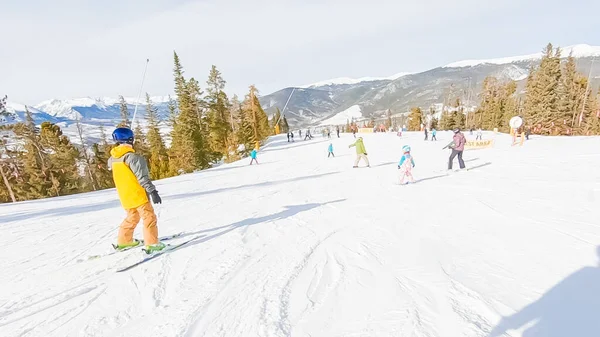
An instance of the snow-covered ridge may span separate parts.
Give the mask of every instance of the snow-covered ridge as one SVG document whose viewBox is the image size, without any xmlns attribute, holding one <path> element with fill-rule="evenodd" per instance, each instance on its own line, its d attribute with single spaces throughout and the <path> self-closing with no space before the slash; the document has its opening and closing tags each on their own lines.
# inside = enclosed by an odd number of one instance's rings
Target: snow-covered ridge
<svg viewBox="0 0 600 337">
<path fill-rule="evenodd" d="M 346 122 L 351 121 L 362 118 L 361 109 L 359 105 L 353 105 L 347 109 L 338 113 L 332 117 L 329 118 L 321 122 L 320 125 L 324 126 L 331 125 L 339 125 L 346 124 Z"/>
<path fill-rule="evenodd" d="M 518 62 L 537 60 L 542 58 L 543 54 L 542 52 L 532 54 L 500 58 L 473 60 L 464 60 L 448 64 L 443 68 L 449 68 L 470 67 L 485 64 L 506 64 Z M 590 57 L 596 57 L 600 56 L 600 46 L 592 46 L 585 44 L 580 44 L 561 48 L 561 57 L 567 57 L 570 55 L 577 58 Z"/>
<path fill-rule="evenodd" d="M 341 77 L 322 81 L 306 85 L 298 86 L 301 88 L 306 88 L 326 86 L 332 85 L 355 84 L 363 82 L 368 82 L 384 80 L 394 80 L 407 75 L 412 74 L 407 72 L 402 72 L 386 77 L 365 77 L 357 78 Z"/>
<path fill-rule="evenodd" d="M 83 116 L 73 108 L 94 108 L 103 111 L 115 106 L 119 104 L 119 99 L 111 97 L 94 98 L 88 97 L 83 98 L 65 99 L 66 100 L 56 99 L 47 100 L 40 103 L 35 106 L 37 109 L 45 112 L 52 116 L 68 118 L 74 120 Z M 168 102 L 170 96 L 152 96 L 151 99 L 154 104 Z M 124 97 L 128 105 L 135 105 L 137 101 L 137 98 L 129 97 Z M 145 104 L 145 97 L 141 97 L 139 102 L 140 106 Z"/>
</svg>

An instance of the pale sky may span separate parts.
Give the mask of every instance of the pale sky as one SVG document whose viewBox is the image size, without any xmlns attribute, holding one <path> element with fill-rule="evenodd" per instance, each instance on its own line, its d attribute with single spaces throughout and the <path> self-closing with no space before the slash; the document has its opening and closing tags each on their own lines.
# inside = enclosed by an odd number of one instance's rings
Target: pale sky
<svg viewBox="0 0 600 337">
<path fill-rule="evenodd" d="M 600 0 L 418 0 L 321 0 L 0 0 L 0 95 L 8 94 L 10 101 L 31 104 L 53 98 L 137 96 L 146 58 L 151 59 L 144 90 L 155 96 L 173 93 L 172 66 L 172 51 L 178 52 L 188 78 L 193 76 L 204 86 L 212 63 L 220 69 L 227 83 L 226 92 L 243 95 L 250 84 L 255 84 L 264 95 L 289 86 L 301 85 L 337 77 L 387 76 L 404 71 L 417 72 L 465 59 L 502 57 L 539 52 L 548 41 L 560 46 L 584 43 L 600 46 Z"/>
</svg>

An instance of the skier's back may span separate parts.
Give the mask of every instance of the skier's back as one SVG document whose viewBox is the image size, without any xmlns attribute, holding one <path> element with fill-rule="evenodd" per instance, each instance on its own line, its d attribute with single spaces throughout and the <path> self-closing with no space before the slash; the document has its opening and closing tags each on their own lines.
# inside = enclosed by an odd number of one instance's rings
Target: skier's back
<svg viewBox="0 0 600 337">
<path fill-rule="evenodd" d="M 335 157 L 333 150 L 333 146 L 331 142 L 328 147 L 328 159 L 331 156 Z"/>
<path fill-rule="evenodd" d="M 143 235 L 147 253 L 161 250 L 166 246 L 158 240 L 157 218 L 148 197 L 149 195 L 154 204 L 163 202 L 149 176 L 149 172 L 145 158 L 135 152 L 133 148 L 134 134 L 129 128 L 116 128 L 111 136 L 118 145 L 110 151 L 111 156 L 108 162 L 108 166 L 112 171 L 117 192 L 122 205 L 128 214 L 120 226 L 116 249 L 125 249 L 140 245 L 139 241 L 133 239 L 134 231 L 141 218 L 144 225 Z"/>
<path fill-rule="evenodd" d="M 414 160 L 411 154 L 411 150 L 410 146 L 406 145 L 402 147 L 403 154 L 399 162 L 398 167 L 400 171 L 400 184 L 404 184 L 404 179 L 407 178 L 412 182 L 415 182 L 412 173 L 412 169 L 415 165 Z"/>
</svg>

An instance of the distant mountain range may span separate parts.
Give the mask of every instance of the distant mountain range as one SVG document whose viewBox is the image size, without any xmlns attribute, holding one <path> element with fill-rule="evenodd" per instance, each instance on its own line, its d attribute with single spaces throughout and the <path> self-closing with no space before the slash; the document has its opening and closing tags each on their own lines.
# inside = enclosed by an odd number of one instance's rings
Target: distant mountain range
<svg viewBox="0 0 600 337">
<path fill-rule="evenodd" d="M 100 137 L 100 125 L 104 126 L 109 137 L 112 129 L 121 119 L 119 101 L 115 98 L 87 98 L 63 100 L 54 99 L 42 102 L 34 106 L 26 106 L 31 112 L 35 123 L 40 124 L 47 121 L 60 125 L 63 132 L 71 137 L 73 141 L 78 142 L 75 138 L 76 132 L 75 122 L 78 118 L 86 131 L 86 135 L 89 141 L 97 141 Z M 0 123 L 6 123 L 11 124 L 25 121 L 25 105 L 8 101 L 7 107 L 8 116 L 1 118 Z M 158 111 L 159 116 L 165 120 L 168 116 L 168 97 L 158 96 L 151 98 Z M 139 102 L 136 119 L 144 126 L 146 122 L 145 115 L 146 115 L 145 102 Z M 136 98 L 126 98 L 130 118 L 134 115 Z"/>
<path fill-rule="evenodd" d="M 467 60 L 453 63 L 418 73 L 402 73 L 386 78 L 364 78 L 358 79 L 342 78 L 323 81 L 308 85 L 286 88 L 262 97 L 261 102 L 267 113 L 272 114 L 278 107 L 281 111 L 293 90 L 294 92 L 284 112 L 290 124 L 298 126 L 320 124 L 343 124 L 351 118 L 357 119 L 383 116 L 389 108 L 393 114 L 407 112 L 412 107 L 418 106 L 426 109 L 433 105 L 442 103 L 460 97 L 464 104 L 477 105 L 483 80 L 488 76 L 492 75 L 502 80 L 514 80 L 520 83 L 521 89 L 531 66 L 538 64 L 542 56 L 542 52 L 528 55 L 482 60 Z M 585 45 L 576 45 L 562 48 L 562 56 L 566 59 L 570 54 L 577 58 L 579 71 L 588 74 L 593 58 L 598 58 L 596 74 L 600 74 L 600 47 Z M 597 75 L 593 80 L 596 86 L 600 81 Z"/>
<path fill-rule="evenodd" d="M 401 73 L 385 78 L 369 77 L 356 79 L 348 78 L 338 78 L 302 86 L 285 88 L 260 98 L 261 103 L 269 115 L 275 114 L 276 108 L 283 110 L 285 103 L 290 99 L 284 112 L 291 127 L 302 127 L 321 124 L 326 125 L 343 124 L 348 120 L 383 116 L 389 108 L 395 114 L 408 111 L 411 107 L 418 106 L 425 108 L 459 97 L 467 104 L 477 105 L 478 95 L 485 77 L 492 75 L 504 80 L 514 80 L 522 83 L 527 76 L 530 67 L 538 63 L 543 53 L 527 55 L 484 60 L 467 60 L 453 63 L 418 73 Z M 47 120 L 61 125 L 67 134 L 74 134 L 74 121 L 79 118 L 89 131 L 91 139 L 98 138 L 98 126 L 103 125 L 109 129 L 120 120 L 119 104 L 117 98 L 80 98 L 65 100 L 54 99 L 42 102 L 30 108 L 37 124 Z M 562 49 L 562 56 L 566 58 L 570 54 L 577 58 L 578 69 L 587 74 L 594 58 L 598 58 L 596 74 L 600 74 L 600 47 L 585 45 L 576 45 Z M 9 116 L 3 117 L 2 123 L 12 123 L 24 120 L 24 105 L 12 102 L 8 102 Z M 161 116 L 166 118 L 168 114 L 167 103 L 169 98 L 160 96 L 152 99 Z M 138 108 L 138 115 L 143 125 L 145 121 L 145 105 L 142 101 Z M 136 98 L 126 98 L 130 114 L 133 114 Z M 600 76 L 594 76 L 594 85 L 598 84 Z"/>
</svg>

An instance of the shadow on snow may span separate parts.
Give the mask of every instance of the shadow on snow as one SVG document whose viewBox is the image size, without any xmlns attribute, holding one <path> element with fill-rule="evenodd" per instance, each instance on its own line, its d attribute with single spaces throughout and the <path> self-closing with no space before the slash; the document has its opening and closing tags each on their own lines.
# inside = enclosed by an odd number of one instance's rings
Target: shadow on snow
<svg viewBox="0 0 600 337">
<path fill-rule="evenodd" d="M 280 180 L 272 181 L 267 181 L 259 183 L 220 188 L 218 189 L 188 193 L 171 195 L 165 195 L 166 199 L 170 200 L 174 200 L 184 198 L 204 195 L 218 193 L 240 189 L 260 187 L 269 186 L 291 182 L 300 181 L 317 178 L 324 177 L 335 174 L 340 172 L 329 172 L 315 175 L 305 176 Z"/>
<path fill-rule="evenodd" d="M 523 332 L 522 337 L 563 337 L 567 336 L 588 337 L 595 337 L 600 336 L 600 321 L 598 313 L 600 306 L 600 264 L 593 267 L 585 267 L 573 273 L 553 287 L 540 298 L 509 317 L 504 317 L 487 337 L 499 337 L 509 330 L 518 329 L 527 325 L 531 325 Z M 597 253 L 600 259 L 600 245 L 597 249 Z"/>
<path fill-rule="evenodd" d="M 217 233 L 207 236 L 205 235 L 180 248 L 183 249 L 200 244 L 219 237 L 241 227 L 247 227 L 263 223 L 276 221 L 292 217 L 300 213 L 308 211 L 322 206 L 342 202 L 346 199 L 340 199 L 323 203 L 312 203 L 299 205 L 285 206 L 285 209 L 277 213 L 260 217 L 244 219 L 238 222 L 227 225 L 221 226 L 183 234 L 182 237 L 202 234 L 217 231 Z"/>
<path fill-rule="evenodd" d="M 45 209 L 31 212 L 23 212 L 10 215 L 3 215 L 0 224 L 27 219 L 38 216 L 67 215 L 80 215 L 84 213 L 104 210 L 121 206 L 115 194 L 115 199 L 109 201 L 81 206 L 69 206 Z M 217 193 L 234 190 L 257 187 L 274 185 L 323 177 L 339 173 L 340 172 L 330 172 L 321 174 L 293 178 L 274 181 L 268 181 L 260 183 L 221 188 L 212 190 L 172 195 L 167 194 L 163 195 L 163 200 L 166 201 Z"/>
</svg>

